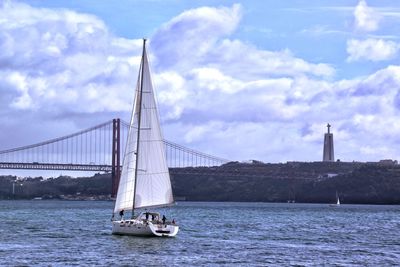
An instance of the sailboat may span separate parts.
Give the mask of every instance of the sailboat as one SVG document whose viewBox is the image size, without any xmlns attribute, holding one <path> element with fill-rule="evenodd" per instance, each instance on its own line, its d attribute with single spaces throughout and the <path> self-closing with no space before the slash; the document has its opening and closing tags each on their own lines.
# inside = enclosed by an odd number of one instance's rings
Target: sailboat
<svg viewBox="0 0 400 267">
<path fill-rule="evenodd" d="M 178 233 L 179 227 L 174 220 L 168 221 L 164 215 L 161 219 L 161 214 L 147 209 L 168 206 L 174 204 L 170 178 L 167 164 L 165 151 L 159 119 L 146 51 L 146 38 L 143 41 L 143 49 L 130 124 L 123 161 L 120 180 L 113 213 L 112 224 L 112 233 L 122 235 L 146 236 L 173 237 Z M 131 211 L 131 217 L 128 219 L 124 219 L 124 212 Z M 139 208 L 142 212 L 135 213 Z M 119 214 L 119 218 L 115 219 Z"/>
<path fill-rule="evenodd" d="M 336 191 L 336 197 L 337 201 L 336 204 L 330 204 L 331 207 L 336 207 L 340 206 L 340 201 L 338 193 Z"/>
</svg>

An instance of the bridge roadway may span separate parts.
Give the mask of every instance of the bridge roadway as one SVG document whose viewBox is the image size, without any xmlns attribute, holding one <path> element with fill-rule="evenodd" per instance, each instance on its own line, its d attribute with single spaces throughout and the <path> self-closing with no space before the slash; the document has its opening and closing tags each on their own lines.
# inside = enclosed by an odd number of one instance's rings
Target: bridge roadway
<svg viewBox="0 0 400 267">
<path fill-rule="evenodd" d="M 219 166 L 204 167 L 198 166 L 200 167 L 170 167 L 169 171 L 171 175 L 203 176 L 214 177 L 227 177 L 234 178 L 232 177 L 251 178 L 258 177 L 269 178 L 278 176 L 275 172 L 271 172 L 267 170 L 259 170 L 253 167 L 245 170 L 217 167 Z M 15 169 L 38 170 L 54 170 L 77 171 L 105 172 L 109 174 L 112 170 L 112 165 L 76 164 L 56 164 L 32 162 L 33 163 L 12 163 L 0 162 L 0 169 Z M 315 177 L 311 175 L 310 177 L 302 177 L 302 179 L 315 179 Z"/>
<path fill-rule="evenodd" d="M 108 165 L 74 164 L 56 164 L 32 162 L 33 163 L 26 163 L 0 162 L 0 169 L 18 169 L 41 170 L 55 170 L 78 171 L 92 171 L 111 172 L 113 166 Z"/>
<path fill-rule="evenodd" d="M 110 165 L 81 164 L 67 164 L 41 163 L 37 162 L 27 163 L 0 162 L 0 169 L 14 169 L 37 170 L 54 170 L 77 171 L 103 172 L 110 173 L 112 170 L 112 166 Z M 213 166 L 215 167 L 170 167 L 169 171 L 171 175 L 189 175 L 219 176 L 223 176 L 227 175 L 232 176 L 237 176 L 237 174 L 231 171 L 217 171 L 219 167 Z M 247 176 L 242 174 L 239 176 Z"/>
<path fill-rule="evenodd" d="M 54 170 L 77 171 L 104 172 L 112 172 L 112 166 L 110 165 L 80 164 L 65 164 L 43 163 L 35 162 L 27 163 L 3 162 L 0 162 L 0 169 L 14 169 L 37 170 Z M 169 170 L 171 174 L 189 175 L 194 174 L 200 174 L 209 175 L 210 170 L 211 171 L 215 169 L 212 167 L 193 167 L 189 168 L 181 167 L 183 168 L 175 167 L 170 167 Z"/>
</svg>

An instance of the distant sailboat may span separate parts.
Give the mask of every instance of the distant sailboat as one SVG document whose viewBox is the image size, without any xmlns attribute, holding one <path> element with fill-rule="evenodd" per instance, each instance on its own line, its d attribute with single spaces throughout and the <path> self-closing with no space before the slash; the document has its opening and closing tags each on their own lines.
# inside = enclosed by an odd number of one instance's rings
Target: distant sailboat
<svg viewBox="0 0 400 267">
<path fill-rule="evenodd" d="M 113 213 L 112 230 L 112 234 L 144 236 L 164 236 L 171 237 L 177 234 L 179 227 L 174 221 L 168 222 L 164 216 L 162 219 L 158 212 L 144 211 L 135 216 L 135 209 L 142 209 L 158 207 L 169 206 L 174 203 L 170 178 L 166 159 L 166 155 L 159 120 L 146 51 L 146 41 L 144 38 L 142 56 L 130 125 L 126 147 L 123 162 L 120 180 Z M 123 220 L 124 211 L 132 211 L 132 215 L 130 219 Z M 122 217 L 118 220 L 113 220 L 118 214 Z"/>
<path fill-rule="evenodd" d="M 331 207 L 336 207 L 340 206 L 340 201 L 338 193 L 336 191 L 336 200 L 337 198 L 336 204 L 330 204 Z"/>
</svg>

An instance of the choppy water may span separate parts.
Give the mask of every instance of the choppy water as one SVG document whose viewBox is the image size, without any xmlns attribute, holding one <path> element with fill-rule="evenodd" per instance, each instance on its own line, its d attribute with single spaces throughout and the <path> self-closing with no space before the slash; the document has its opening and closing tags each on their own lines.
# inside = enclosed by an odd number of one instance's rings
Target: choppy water
<svg viewBox="0 0 400 267">
<path fill-rule="evenodd" d="M 347 266 L 387 266 L 400 264 L 400 206 L 378 206 L 344 205 L 338 208 L 332 208 L 326 205 L 300 204 L 226 203 L 199 203 L 181 202 L 175 207 L 165 210 L 168 216 L 176 218 L 182 229 L 176 238 L 143 238 L 111 235 L 110 215 L 113 206 L 113 202 L 37 201 L 0 201 L 0 266 L 55 266 L 92 265 L 107 266 L 112 265 L 141 266 L 208 266 L 212 265 L 265 266 L 290 266 L 326 265 Z"/>
</svg>

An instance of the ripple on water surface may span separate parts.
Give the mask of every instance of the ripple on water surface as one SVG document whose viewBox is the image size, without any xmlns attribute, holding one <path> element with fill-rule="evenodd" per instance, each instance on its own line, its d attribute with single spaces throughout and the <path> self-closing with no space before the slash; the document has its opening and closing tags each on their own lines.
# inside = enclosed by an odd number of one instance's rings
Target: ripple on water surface
<svg viewBox="0 0 400 267">
<path fill-rule="evenodd" d="M 201 203 L 181 202 L 175 207 L 162 210 L 170 218 L 175 218 L 180 225 L 181 229 L 176 238 L 143 238 L 111 235 L 110 215 L 113 202 L 45 201 L 0 201 L 0 265 L 109 265 L 113 264 L 130 266 L 149 265 L 171 266 L 216 265 L 243 265 L 247 266 L 278 265 L 314 265 L 335 264 L 340 266 L 365 265 L 375 266 L 394 265 L 400 263 L 400 242 L 397 237 L 400 221 L 400 206 L 377 206 L 343 205 L 339 208 L 330 208 L 326 205 L 304 204 L 230 203 Z"/>
</svg>

